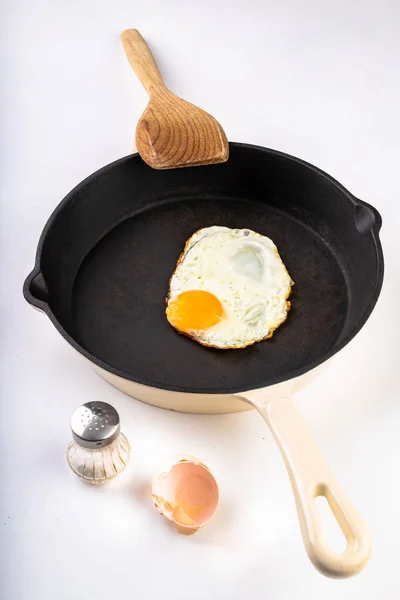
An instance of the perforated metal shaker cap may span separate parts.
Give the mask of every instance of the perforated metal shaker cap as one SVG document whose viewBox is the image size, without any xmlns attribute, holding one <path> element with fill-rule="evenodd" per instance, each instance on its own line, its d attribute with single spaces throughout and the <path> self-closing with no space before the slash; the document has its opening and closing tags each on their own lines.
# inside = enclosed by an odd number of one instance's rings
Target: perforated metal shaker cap
<svg viewBox="0 0 400 600">
<path fill-rule="evenodd" d="M 109 446 L 118 436 L 120 432 L 120 422 L 119 415 L 115 408 L 107 403 L 99 401 L 94 401 L 83 404 L 73 414 L 71 420 L 71 427 L 73 438 L 78 444 L 84 447 L 92 449 L 97 449 Z"/>
</svg>

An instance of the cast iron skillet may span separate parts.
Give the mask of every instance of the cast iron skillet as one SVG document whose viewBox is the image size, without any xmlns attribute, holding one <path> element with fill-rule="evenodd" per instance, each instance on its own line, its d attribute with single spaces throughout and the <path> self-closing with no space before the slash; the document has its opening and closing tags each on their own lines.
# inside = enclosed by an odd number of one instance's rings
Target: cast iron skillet
<svg viewBox="0 0 400 600">
<path fill-rule="evenodd" d="M 144 399 L 143 389 L 157 396 L 219 401 L 236 395 L 256 408 L 268 424 L 284 458 L 294 493 L 305 547 L 312 562 L 322 573 L 343 578 L 362 570 L 371 552 L 370 536 L 362 520 L 325 463 L 289 397 L 285 381 L 306 373 L 340 350 L 363 326 L 375 305 L 383 280 L 383 257 L 378 235 L 382 220 L 374 208 L 353 196 L 331 177 L 303 161 L 272 150 L 241 144 L 231 144 L 229 162 L 211 166 L 159 171 L 152 170 L 135 154 L 105 167 L 81 183 L 59 205 L 45 227 L 39 243 L 35 267 L 23 285 L 26 300 L 46 313 L 69 343 L 99 367 L 121 389 L 133 388 L 132 395 Z M 185 242 L 197 229 L 213 225 L 252 229 L 273 239 L 295 283 L 289 317 L 272 339 L 241 350 L 218 350 L 205 348 L 179 334 L 166 322 L 165 303 L 169 280 Z M 326 544 L 314 498 L 319 495 L 325 496 L 346 538 L 348 547 L 341 553 L 333 553 Z M 276 384 L 268 401 L 266 391 L 256 389 Z M 278 387 L 279 396 L 272 397 Z"/>
<path fill-rule="evenodd" d="M 44 311 L 69 343 L 98 366 L 129 380 L 158 388 L 183 392 L 224 394 L 265 387 L 302 374 L 326 360 L 351 340 L 367 320 L 378 298 L 383 279 L 383 257 L 378 234 L 382 218 L 373 207 L 357 199 L 332 178 L 308 163 L 276 151 L 232 142 L 228 162 L 211 166 L 159 171 L 150 169 L 137 154 L 123 158 L 97 171 L 68 194 L 48 220 L 40 240 L 34 269 L 24 283 L 24 295 L 28 302 Z M 241 350 L 229 351 L 207 349 L 180 335 L 169 325 L 165 317 L 165 300 L 169 280 L 185 242 L 197 229 L 213 225 L 252 229 L 274 240 L 295 283 L 291 297 L 292 307 L 286 323 L 276 331 L 272 339 Z"/>
</svg>

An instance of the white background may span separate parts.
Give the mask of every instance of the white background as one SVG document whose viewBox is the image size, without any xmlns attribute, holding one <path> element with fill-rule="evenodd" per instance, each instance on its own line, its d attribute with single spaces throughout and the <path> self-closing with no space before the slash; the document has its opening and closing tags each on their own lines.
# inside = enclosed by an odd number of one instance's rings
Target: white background
<svg viewBox="0 0 400 600">
<path fill-rule="evenodd" d="M 399 500 L 400 416 L 399 366 L 400 134 L 400 4 L 394 0 L 285 1 L 72 0 L 68 1 L 2 0 L 1 99 L 1 373 L 2 399 L 1 438 L 1 598 L 7 600 L 100 600 L 119 597 L 168 600 L 327 599 L 399 599 Z M 51 211 L 73 186 L 97 168 L 131 152 L 135 124 L 147 100 L 122 51 L 118 34 L 127 27 L 138 27 L 151 45 L 167 84 L 178 94 L 209 111 L 221 121 L 230 139 L 264 145 L 302 157 L 329 172 L 359 197 L 375 205 L 383 216 L 382 240 L 386 259 L 386 276 L 380 301 L 364 329 L 336 358 L 312 386 L 298 395 L 297 405 L 332 468 L 370 528 L 374 542 L 373 557 L 363 573 L 345 582 L 326 579 L 314 570 L 304 552 L 287 475 L 278 452 L 261 418 L 253 412 L 216 417 L 175 414 L 149 407 L 120 394 L 97 377 L 83 359 L 64 342 L 45 316 L 32 310 L 23 299 L 20 287 L 32 267 L 38 238 Z M 175 534 L 151 506 L 149 480 L 161 461 L 178 452 L 193 452 L 211 466 L 221 486 L 221 508 L 211 525 L 189 539 Z M 132 458 L 128 470 L 114 483 L 97 490 L 83 484 L 69 472 L 65 458 L 71 415 L 75 407 L 91 398 L 112 402 L 120 413 L 124 431 L 132 443 Z"/>
</svg>

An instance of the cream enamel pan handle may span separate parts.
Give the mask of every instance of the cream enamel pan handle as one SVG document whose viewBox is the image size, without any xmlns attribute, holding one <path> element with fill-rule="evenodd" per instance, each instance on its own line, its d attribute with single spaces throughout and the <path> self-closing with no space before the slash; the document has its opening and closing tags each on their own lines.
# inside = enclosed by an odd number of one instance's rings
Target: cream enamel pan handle
<svg viewBox="0 0 400 600">
<path fill-rule="evenodd" d="M 369 531 L 358 513 L 331 472 L 295 407 L 291 399 L 272 400 L 266 405 L 253 401 L 250 393 L 248 398 L 244 398 L 258 410 L 269 426 L 284 459 L 290 478 L 295 498 L 303 539 L 309 558 L 317 569 L 325 575 L 340 578 L 349 577 L 357 573 L 367 564 L 371 551 L 371 540 Z M 324 496 L 327 500 L 331 510 L 347 541 L 347 547 L 343 553 L 332 552 L 326 545 L 316 501 L 317 496 Z"/>
</svg>

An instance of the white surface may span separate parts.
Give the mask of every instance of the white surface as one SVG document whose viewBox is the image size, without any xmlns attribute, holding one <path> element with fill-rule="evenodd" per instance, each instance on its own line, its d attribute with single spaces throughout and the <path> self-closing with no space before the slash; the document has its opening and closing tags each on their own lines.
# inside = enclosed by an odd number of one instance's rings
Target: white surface
<svg viewBox="0 0 400 600">
<path fill-rule="evenodd" d="M 199 2 L 180 1 L 93 0 L 62 2 L 17 0 L 2 3 L 1 162 L 1 380 L 2 386 L 1 535 L 1 597 L 5 600 L 81 600 L 125 597 L 143 600 L 240 599 L 394 599 L 400 596 L 398 571 L 400 418 L 399 364 L 400 222 L 399 146 L 400 59 L 399 4 L 393 0 L 377 1 L 294 2 L 206 0 Z M 145 95 L 122 52 L 118 37 L 122 29 L 137 26 L 148 39 L 167 82 L 176 93 L 207 109 L 221 121 L 230 139 L 261 144 L 295 154 L 327 170 L 359 197 L 374 204 L 383 215 L 382 239 L 386 258 L 386 277 L 380 301 L 363 331 L 336 358 L 315 384 L 298 396 L 297 405 L 341 483 L 368 523 L 374 540 L 374 555 L 363 573 L 345 582 L 326 579 L 314 570 L 304 553 L 288 479 L 278 452 L 261 418 L 254 413 L 215 417 L 172 414 L 140 404 L 112 389 L 95 375 L 82 358 L 68 347 L 45 316 L 32 310 L 21 297 L 22 280 L 32 268 L 37 241 L 47 217 L 62 197 L 87 174 L 131 150 L 135 123 L 146 103 Z M 69 472 L 64 454 L 69 440 L 69 419 L 76 405 L 95 397 L 115 404 L 134 451 L 129 469 L 113 484 L 98 490 L 87 487 Z M 211 465 L 221 487 L 221 508 L 211 525 L 191 538 L 177 536 L 150 505 L 149 481 L 161 461 L 175 452 L 192 452 Z"/>
</svg>

